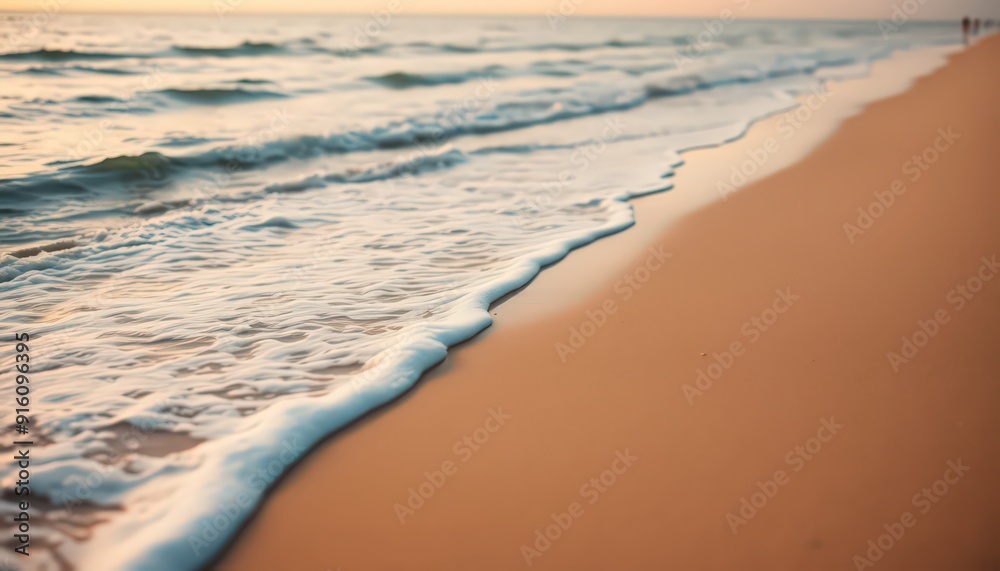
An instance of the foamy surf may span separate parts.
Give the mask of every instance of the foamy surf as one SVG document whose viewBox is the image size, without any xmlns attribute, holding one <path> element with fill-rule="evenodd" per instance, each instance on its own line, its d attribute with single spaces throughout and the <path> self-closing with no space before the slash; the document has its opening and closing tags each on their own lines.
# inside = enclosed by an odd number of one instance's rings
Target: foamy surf
<svg viewBox="0 0 1000 571">
<path fill-rule="evenodd" d="M 680 60 L 701 22 L 568 22 L 551 42 L 540 42 L 549 25 L 515 20 L 502 32 L 477 19 L 459 28 L 448 22 L 394 22 L 392 40 L 346 49 L 351 24 L 292 19 L 280 38 L 252 18 L 225 39 L 197 20 L 184 19 L 144 29 L 148 37 L 115 37 L 116 50 L 97 44 L 71 50 L 51 36 L 0 57 L 0 73 L 11 88 L 4 104 L 4 158 L 0 163 L 0 289 L 6 302 L 0 321 L 8 330 L 30 330 L 36 360 L 33 390 L 45 414 L 38 428 L 32 491 L 53 505 L 35 525 L 42 561 L 58 552 L 86 569 L 195 569 L 210 559 L 250 513 L 266 489 L 313 444 L 366 412 L 398 397 L 453 346 L 491 324 L 487 307 L 572 249 L 633 224 L 628 198 L 667 189 L 680 152 L 737 139 L 753 121 L 794 107 L 796 96 L 821 87 L 824 78 L 856 72 L 894 50 L 957 41 L 952 31 L 926 24 L 885 39 L 874 24 L 736 23 L 699 58 Z M 67 16 L 61 25 L 85 44 L 124 28 L 122 21 Z M 37 98 L 34 84 L 50 76 L 69 82 L 59 97 Z M 57 124 L 78 138 L 52 143 L 35 133 L 38 123 Z"/>
</svg>

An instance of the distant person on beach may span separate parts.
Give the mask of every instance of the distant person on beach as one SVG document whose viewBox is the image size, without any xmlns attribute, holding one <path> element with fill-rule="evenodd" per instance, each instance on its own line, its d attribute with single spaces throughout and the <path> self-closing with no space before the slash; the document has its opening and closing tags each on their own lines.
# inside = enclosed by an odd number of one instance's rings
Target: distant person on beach
<svg viewBox="0 0 1000 571">
<path fill-rule="evenodd" d="M 964 42 L 967 44 L 969 43 L 970 21 L 970 18 L 966 16 L 963 19 L 961 23 Z"/>
<path fill-rule="evenodd" d="M 980 25 L 980 20 L 981 19 L 977 18 L 973 21 L 972 30 L 972 34 L 974 37 L 979 35 Z"/>
</svg>

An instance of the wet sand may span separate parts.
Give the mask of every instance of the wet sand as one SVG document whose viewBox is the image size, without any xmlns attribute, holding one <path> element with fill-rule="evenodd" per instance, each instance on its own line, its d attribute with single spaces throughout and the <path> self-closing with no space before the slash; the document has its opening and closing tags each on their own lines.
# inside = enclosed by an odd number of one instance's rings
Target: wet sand
<svg viewBox="0 0 1000 571">
<path fill-rule="evenodd" d="M 686 218 L 633 258 L 632 269 L 577 306 L 526 326 L 501 327 L 456 350 L 407 396 L 328 441 L 287 476 L 220 565 L 224 569 L 721 569 L 810 569 L 983 570 L 1000 568 L 1000 459 L 998 453 L 1000 388 L 1000 266 L 1000 187 L 993 167 L 1000 144 L 999 38 L 994 38 L 954 57 L 951 63 L 903 94 L 877 103 L 847 122 L 807 158 Z"/>
</svg>

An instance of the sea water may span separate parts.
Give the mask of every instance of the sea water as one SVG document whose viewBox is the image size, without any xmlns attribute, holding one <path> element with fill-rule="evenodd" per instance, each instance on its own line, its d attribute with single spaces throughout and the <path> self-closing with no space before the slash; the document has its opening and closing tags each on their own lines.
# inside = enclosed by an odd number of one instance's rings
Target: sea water
<svg viewBox="0 0 1000 571">
<path fill-rule="evenodd" d="M 5 337 L 3 366 L 13 371 L 14 332 L 30 333 L 32 565 L 62 557 L 85 569 L 194 569 L 208 561 L 247 518 L 269 485 L 323 436 L 405 392 L 447 349 L 491 324 L 487 306 L 575 248 L 633 223 L 629 197 L 667 190 L 682 151 L 737 139 L 753 121 L 794 107 L 798 95 L 821 89 L 825 79 L 865 74 L 869 63 L 899 50 L 959 42 L 956 25 L 924 23 L 887 31 L 876 22 L 412 17 L 258 17 L 224 13 L 217 17 L 0 15 L 0 329 Z M 0 505 L 5 522 L 18 510 L 13 496 L 3 495 Z M 3 486 L 11 489 L 18 474 L 4 462 Z M 2 393 L 14 395 L 13 373 L 0 377 Z"/>
</svg>

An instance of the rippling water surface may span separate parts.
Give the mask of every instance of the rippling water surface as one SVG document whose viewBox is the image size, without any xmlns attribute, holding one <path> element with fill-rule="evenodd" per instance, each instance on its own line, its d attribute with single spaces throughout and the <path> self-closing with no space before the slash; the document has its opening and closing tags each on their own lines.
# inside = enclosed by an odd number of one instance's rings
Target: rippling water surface
<svg viewBox="0 0 1000 571">
<path fill-rule="evenodd" d="M 716 37 L 700 21 L 568 19 L 553 29 L 545 18 L 395 18 L 387 23 L 344 17 L 148 17 L 55 15 L 43 29 L 26 33 L 18 15 L 0 18 L 0 116 L 0 330 L 31 333 L 34 460 L 32 471 L 35 562 L 74 561 L 83 569 L 193 569 L 218 550 L 265 488 L 298 455 L 323 435 L 400 394 L 451 345 L 489 325 L 488 303 L 522 284 L 569 249 L 632 224 L 628 197 L 668 189 L 679 151 L 733 140 L 755 119 L 793 107 L 796 96 L 818 87 L 825 78 L 866 73 L 868 62 L 900 49 L 959 41 L 951 25 L 916 25 L 885 37 L 872 23 L 732 22 Z M 9 515 L 14 505 L 6 495 L 0 506 Z M 5 464 L 4 489 L 15 476 Z"/>
</svg>

